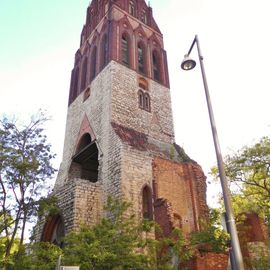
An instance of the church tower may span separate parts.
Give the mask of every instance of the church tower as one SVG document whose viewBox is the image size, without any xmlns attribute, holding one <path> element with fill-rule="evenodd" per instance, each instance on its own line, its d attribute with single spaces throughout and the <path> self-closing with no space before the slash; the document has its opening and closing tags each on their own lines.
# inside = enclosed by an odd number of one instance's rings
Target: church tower
<svg viewBox="0 0 270 270">
<path fill-rule="evenodd" d="M 199 229 L 198 219 L 208 214 L 205 197 L 206 190 L 205 177 L 199 165 L 190 159 L 179 146 L 175 144 L 168 71 L 166 52 L 163 46 L 163 36 L 153 17 L 152 10 L 143 0 L 92 0 L 87 10 L 86 21 L 81 33 L 80 47 L 76 53 L 71 78 L 63 156 L 53 193 L 57 196 L 61 211 L 60 215 L 48 217 L 40 234 L 41 240 L 58 242 L 62 234 L 79 227 L 82 223 L 93 224 L 99 221 L 103 214 L 103 205 L 109 195 L 120 197 L 131 202 L 138 217 L 156 220 L 168 235 L 173 227 L 181 227 L 186 234 Z"/>
</svg>

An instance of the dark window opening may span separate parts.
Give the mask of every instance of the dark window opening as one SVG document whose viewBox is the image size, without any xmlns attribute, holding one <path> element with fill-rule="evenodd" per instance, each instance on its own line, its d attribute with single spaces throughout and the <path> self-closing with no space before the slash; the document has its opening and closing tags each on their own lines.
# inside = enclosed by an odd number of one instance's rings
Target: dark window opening
<svg viewBox="0 0 270 270">
<path fill-rule="evenodd" d="M 106 63 L 107 65 L 108 59 L 108 40 L 107 35 L 104 35 L 103 40 L 102 38 L 101 49 L 101 68 L 105 67 Z"/>
<path fill-rule="evenodd" d="M 144 48 L 142 44 L 139 44 L 138 47 L 138 68 L 139 72 L 143 73 L 144 75 L 145 71 L 145 53 Z"/>
<path fill-rule="evenodd" d="M 75 71 L 74 78 L 73 91 L 72 98 L 73 96 L 72 100 L 74 100 L 77 96 L 78 87 L 79 77 L 79 68 L 77 67 Z"/>
<path fill-rule="evenodd" d="M 158 81 L 160 81 L 160 68 L 159 59 L 158 55 L 156 51 L 155 50 L 152 54 L 153 68 L 154 79 Z"/>
<path fill-rule="evenodd" d="M 129 14 L 132 14 L 130 15 L 135 16 L 135 6 L 134 1 L 129 1 Z"/>
<path fill-rule="evenodd" d="M 138 91 L 139 104 L 139 108 L 140 108 L 149 112 L 151 111 L 150 97 L 148 93 L 146 93 L 141 90 Z"/>
<path fill-rule="evenodd" d="M 95 78 L 96 74 L 96 62 L 97 56 L 96 58 L 97 53 L 97 49 L 96 46 L 95 46 L 92 52 L 91 57 L 91 64 L 90 77 L 90 81 L 91 81 Z"/>
<path fill-rule="evenodd" d="M 76 153 L 78 153 L 88 145 L 90 144 L 92 140 L 91 141 L 91 137 L 89 133 L 85 133 L 87 134 L 84 134 L 80 140 L 79 144 L 77 148 Z"/>
<path fill-rule="evenodd" d="M 153 218 L 152 200 L 152 194 L 150 188 L 147 186 L 143 188 L 142 195 L 142 210 L 143 218 L 146 219 L 152 220 Z"/>
<path fill-rule="evenodd" d="M 81 90 L 85 89 L 86 85 L 86 81 L 87 71 L 88 58 L 86 57 L 83 63 L 82 71 L 81 84 Z"/>
<path fill-rule="evenodd" d="M 146 24 L 147 24 L 147 17 L 146 12 L 144 9 L 141 14 L 141 21 Z"/>
<path fill-rule="evenodd" d="M 149 94 L 145 93 L 144 98 L 144 108 L 146 111 L 150 111 L 150 98 Z"/>
<path fill-rule="evenodd" d="M 76 154 L 73 157 L 73 163 L 70 170 L 71 177 L 84 179 L 88 180 L 93 183 L 97 182 L 98 178 L 98 172 L 99 160 L 98 162 L 99 152 L 95 141 L 91 141 L 91 136 L 87 133 L 82 137 L 78 146 Z"/>
<path fill-rule="evenodd" d="M 141 91 L 138 92 L 139 100 L 139 107 L 143 109 L 144 107 L 144 93 Z"/>
<path fill-rule="evenodd" d="M 126 64 L 127 65 L 129 65 L 129 40 L 127 36 L 128 35 L 123 34 L 125 35 L 122 35 L 122 62 Z"/>
</svg>

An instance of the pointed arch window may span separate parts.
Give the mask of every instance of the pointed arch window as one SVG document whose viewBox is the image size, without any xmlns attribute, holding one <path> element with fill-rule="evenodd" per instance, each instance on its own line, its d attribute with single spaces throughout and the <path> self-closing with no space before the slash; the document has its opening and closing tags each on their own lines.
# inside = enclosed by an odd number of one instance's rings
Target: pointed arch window
<svg viewBox="0 0 270 270">
<path fill-rule="evenodd" d="M 141 14 L 141 21 L 145 24 L 147 24 L 147 15 L 145 10 L 143 10 Z"/>
<path fill-rule="evenodd" d="M 90 77 L 90 81 L 91 81 L 95 78 L 96 74 L 96 64 L 97 60 L 96 62 L 97 58 L 97 48 L 96 45 L 93 49 L 92 53 L 91 54 L 91 62 Z"/>
<path fill-rule="evenodd" d="M 139 43 L 137 48 L 138 58 L 138 68 L 139 72 L 143 73 L 144 74 L 146 73 L 145 60 L 145 48 L 143 44 L 141 43 Z"/>
<path fill-rule="evenodd" d="M 127 65 L 129 66 L 130 64 L 130 52 L 129 54 L 130 46 L 129 37 L 125 32 L 122 36 L 121 43 L 121 52 L 122 62 Z"/>
<path fill-rule="evenodd" d="M 153 218 L 153 212 L 152 197 L 152 193 L 150 187 L 146 186 L 145 186 L 142 191 L 142 215 L 144 219 L 152 220 Z"/>
<path fill-rule="evenodd" d="M 107 65 L 108 57 L 108 38 L 106 34 L 105 34 L 102 39 L 101 46 L 101 68 L 105 67 L 106 63 Z"/>
<path fill-rule="evenodd" d="M 139 107 L 143 109 L 144 109 L 144 95 L 143 91 L 139 90 L 138 93 L 139 103 Z"/>
<path fill-rule="evenodd" d="M 50 242 L 60 247 L 63 247 L 63 243 L 65 234 L 65 229 L 63 220 L 60 215 L 55 215 L 57 216 L 49 216 L 47 220 L 43 229 L 43 232 L 41 237 L 41 241 L 46 242 Z"/>
<path fill-rule="evenodd" d="M 130 15 L 135 16 L 135 5 L 134 1 L 129 1 L 129 14 L 132 14 Z"/>
<path fill-rule="evenodd" d="M 152 57 L 153 71 L 154 80 L 159 81 L 160 81 L 160 61 L 158 53 L 155 49 L 152 53 Z"/>
<path fill-rule="evenodd" d="M 150 97 L 148 93 L 145 93 L 144 96 L 144 108 L 145 110 L 150 112 Z"/>
<path fill-rule="evenodd" d="M 144 92 L 140 89 L 138 92 L 138 94 L 139 108 L 140 108 L 144 110 L 149 112 L 151 111 L 150 96 L 148 93 Z"/>
<path fill-rule="evenodd" d="M 86 81 L 87 77 L 86 79 L 87 75 L 87 68 L 88 60 L 87 56 L 84 60 L 82 68 L 82 72 L 81 83 L 81 90 L 84 90 L 86 86 Z"/>
</svg>

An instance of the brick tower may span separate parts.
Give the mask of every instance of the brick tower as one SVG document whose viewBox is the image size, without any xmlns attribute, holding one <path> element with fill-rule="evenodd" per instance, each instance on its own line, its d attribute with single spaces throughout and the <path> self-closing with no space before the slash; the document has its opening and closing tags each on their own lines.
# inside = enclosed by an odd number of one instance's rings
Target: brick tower
<svg viewBox="0 0 270 270">
<path fill-rule="evenodd" d="M 95 224 L 102 216 L 104 202 L 109 194 L 131 201 L 138 217 L 154 219 L 164 228 L 165 233 L 169 233 L 173 227 L 181 227 L 186 234 L 199 228 L 198 219 L 207 213 L 205 196 L 206 190 L 205 177 L 199 165 L 188 157 L 180 147 L 175 144 L 168 71 L 166 53 L 163 47 L 163 37 L 153 17 L 151 7 L 147 6 L 144 0 L 93 0 L 87 9 L 86 23 L 82 29 L 80 47 L 76 53 L 71 79 L 63 157 L 53 192 L 58 198 L 61 215 L 49 217 L 40 233 L 42 240 L 58 243 L 64 233 L 77 228 L 83 223 Z"/>
</svg>

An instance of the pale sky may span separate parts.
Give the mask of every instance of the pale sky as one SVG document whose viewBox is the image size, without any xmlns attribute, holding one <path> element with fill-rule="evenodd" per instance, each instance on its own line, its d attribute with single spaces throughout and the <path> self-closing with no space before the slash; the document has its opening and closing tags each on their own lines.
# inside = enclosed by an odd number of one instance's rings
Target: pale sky
<svg viewBox="0 0 270 270">
<path fill-rule="evenodd" d="M 170 79 L 176 138 L 176 142 L 185 149 L 188 155 L 202 166 L 206 175 L 216 162 L 199 64 L 193 71 L 181 71 L 180 66 L 183 56 L 187 53 L 195 34 L 199 36 L 219 137 L 223 155 L 239 148 L 269 134 L 270 122 L 269 117 L 270 61 L 269 16 L 270 4 L 269 0 L 151 0 L 154 16 L 164 36 L 164 42 L 168 57 Z M 86 9 L 90 0 L 0 0 L 0 114 L 14 114 L 24 118 L 36 112 L 40 108 L 46 110 L 53 119 L 48 125 L 46 131 L 58 157 L 55 166 L 59 167 L 62 155 L 70 77 L 70 72 L 73 67 L 74 55 L 79 46 L 80 33 L 85 20 Z M 214 188 L 210 188 L 209 203 L 213 200 Z M 197 60 L 197 51 L 193 50 L 191 55 Z"/>
</svg>

